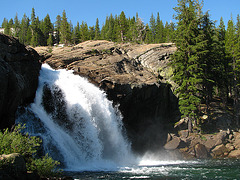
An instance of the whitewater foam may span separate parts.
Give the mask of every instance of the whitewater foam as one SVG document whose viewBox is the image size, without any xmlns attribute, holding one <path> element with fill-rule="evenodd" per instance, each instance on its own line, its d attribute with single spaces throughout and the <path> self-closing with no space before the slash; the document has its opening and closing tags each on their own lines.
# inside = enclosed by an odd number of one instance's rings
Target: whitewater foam
<svg viewBox="0 0 240 180">
<path fill-rule="evenodd" d="M 124 133 L 121 114 L 113 107 L 111 102 L 106 98 L 106 94 L 97 87 L 90 83 L 84 78 L 73 74 L 73 71 L 61 70 L 54 70 L 44 63 L 40 72 L 39 83 L 34 103 L 31 104 L 27 111 L 31 111 L 42 124 L 44 130 L 40 133 L 35 127 L 40 127 L 33 121 L 27 123 L 28 129 L 34 129 L 34 135 L 38 134 L 43 138 L 44 146 L 44 150 L 52 156 L 57 158 L 61 158 L 61 162 L 63 162 L 66 169 L 71 170 L 98 170 L 111 169 L 132 163 L 135 160 L 131 151 L 131 146 Z M 30 118 L 26 115 L 18 117 L 18 122 L 23 122 L 25 118 Z M 46 91 L 50 91 L 50 95 L 46 95 Z M 53 101 L 49 103 L 51 98 Z"/>
</svg>

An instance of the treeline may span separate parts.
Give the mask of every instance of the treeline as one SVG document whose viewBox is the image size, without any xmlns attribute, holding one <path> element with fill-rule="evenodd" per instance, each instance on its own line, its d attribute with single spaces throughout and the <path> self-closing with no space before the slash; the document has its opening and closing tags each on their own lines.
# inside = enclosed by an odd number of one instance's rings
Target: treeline
<svg viewBox="0 0 240 180">
<path fill-rule="evenodd" d="M 178 0 L 178 6 L 175 8 L 177 24 L 175 34 L 175 39 L 174 41 L 178 49 L 172 58 L 172 65 L 174 69 L 174 80 L 180 86 L 176 89 L 179 96 L 179 106 L 182 117 L 188 120 L 189 129 L 191 132 L 192 124 L 196 127 L 201 127 L 202 123 L 200 117 L 201 115 L 206 114 L 208 115 L 208 122 L 211 122 L 211 115 L 209 110 L 209 106 L 215 96 L 221 97 L 223 106 L 227 106 L 228 103 L 232 103 L 234 119 L 232 126 L 235 127 L 239 127 L 240 123 L 240 69 L 240 18 L 238 14 L 236 23 L 235 24 L 232 17 L 228 22 L 226 29 L 222 17 L 218 27 L 215 26 L 215 22 L 211 20 L 208 12 L 204 13 L 202 11 L 203 3 L 199 3 L 199 0 Z M 201 103 L 206 105 L 205 113 L 201 109 Z"/>
<path fill-rule="evenodd" d="M 131 18 L 127 18 L 124 12 L 119 15 L 111 15 L 106 17 L 105 23 L 100 27 L 98 18 L 96 22 L 95 26 L 88 26 L 86 22 L 83 21 L 80 25 L 79 21 L 74 28 L 72 24 L 67 18 L 66 12 L 63 10 L 62 16 L 58 15 L 55 22 L 53 24 L 48 13 L 45 18 L 41 21 L 35 14 L 35 10 L 36 9 L 32 8 L 31 18 L 27 17 L 25 13 L 20 22 L 17 15 L 16 15 L 14 19 L 7 20 L 5 17 L 2 24 L 2 28 L 4 28 L 4 34 L 14 36 L 18 38 L 20 42 L 26 45 L 37 46 L 44 46 L 56 44 L 77 44 L 84 41 L 89 40 L 107 40 L 115 42 L 123 42 L 146 43 L 157 43 L 172 42 L 173 38 L 174 30 L 174 23 L 163 23 L 158 12 L 156 19 L 152 13 L 149 24 L 144 24 L 137 14 Z"/>
</svg>

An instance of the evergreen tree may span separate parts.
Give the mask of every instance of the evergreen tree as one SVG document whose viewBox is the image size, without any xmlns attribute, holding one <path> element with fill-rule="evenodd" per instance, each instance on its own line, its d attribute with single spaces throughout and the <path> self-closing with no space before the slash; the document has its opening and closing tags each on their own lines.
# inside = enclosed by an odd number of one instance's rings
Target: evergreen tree
<svg viewBox="0 0 240 180">
<path fill-rule="evenodd" d="M 82 24 L 80 26 L 80 34 L 81 40 L 80 38 L 81 42 L 83 42 L 90 39 L 88 26 L 86 22 L 82 21 Z"/>
<path fill-rule="evenodd" d="M 129 28 L 128 31 L 126 35 L 126 37 L 127 41 L 131 42 L 133 41 L 137 41 L 137 37 L 138 35 L 136 33 L 136 24 L 137 26 L 135 17 L 132 18 L 128 20 L 129 26 L 128 24 Z"/>
<path fill-rule="evenodd" d="M 29 39 L 31 39 L 31 32 L 29 35 L 30 30 L 29 25 L 30 27 L 30 21 L 28 17 L 27 18 L 26 14 L 24 14 L 22 19 L 21 22 L 20 26 L 21 32 L 20 30 L 19 38 L 20 42 L 26 45 L 28 45 L 30 43 Z"/>
<path fill-rule="evenodd" d="M 128 27 L 127 23 L 128 25 L 126 17 L 124 12 L 122 11 L 119 18 L 119 27 L 121 38 L 122 43 L 124 40 L 125 40 L 127 31 L 128 31 Z"/>
<path fill-rule="evenodd" d="M 14 36 L 18 38 L 19 38 L 21 29 L 20 26 L 20 21 L 18 20 L 18 16 L 17 13 L 14 19 L 14 27 L 13 25 L 14 31 Z"/>
<path fill-rule="evenodd" d="M 230 69 L 229 65 L 228 60 L 226 57 L 225 46 L 225 37 L 226 31 L 224 23 L 223 18 L 221 17 L 219 26 L 218 27 L 216 30 L 217 41 L 217 45 L 215 46 L 216 50 L 216 57 L 219 61 L 217 73 L 217 77 L 215 81 L 216 81 L 219 93 L 219 96 L 222 97 L 223 101 L 223 103 L 226 107 L 227 103 L 229 94 L 229 83 L 230 85 L 229 77 Z"/>
<path fill-rule="evenodd" d="M 101 32 L 101 39 L 106 39 L 106 35 L 108 30 L 108 25 L 109 19 L 108 21 L 108 16 L 106 16 L 105 22 L 102 27 Z"/>
<path fill-rule="evenodd" d="M 150 44 L 152 41 L 152 33 L 150 29 L 148 24 L 146 24 L 145 31 L 145 35 L 144 42 L 148 44 Z"/>
<path fill-rule="evenodd" d="M 67 20 L 67 18 L 65 10 L 64 10 L 62 14 L 62 16 L 60 28 L 60 42 L 66 44 L 66 45 L 70 43 L 71 34 L 70 33 L 70 25 Z"/>
<path fill-rule="evenodd" d="M 209 117 L 209 106 L 210 102 L 212 99 L 213 91 L 213 87 L 215 84 L 216 76 L 219 63 L 218 60 L 215 55 L 216 53 L 215 48 L 216 44 L 214 39 L 215 33 L 214 29 L 215 29 L 214 21 L 213 23 L 212 20 L 211 22 L 209 13 L 207 12 L 206 14 L 201 17 L 200 33 L 200 42 L 201 48 L 198 53 L 200 58 L 199 59 L 199 65 L 202 69 L 203 72 L 202 77 L 202 81 L 201 85 L 202 95 L 201 95 L 204 101 L 207 106 L 207 111 Z"/>
<path fill-rule="evenodd" d="M 238 127 L 239 127 L 240 123 L 240 94 L 239 96 L 240 90 L 240 17 L 238 14 L 237 18 L 236 31 L 236 38 L 235 51 L 234 55 L 235 63 L 233 67 L 234 77 L 234 111 L 235 121 Z"/>
<path fill-rule="evenodd" d="M 139 18 L 137 16 L 136 21 L 136 22 L 134 26 L 134 34 L 133 34 L 136 39 L 135 40 L 136 42 L 141 43 L 144 41 L 145 34 L 146 32 L 144 31 L 146 31 L 143 21 Z M 149 30 L 149 27 L 148 28 Z"/>
<path fill-rule="evenodd" d="M 8 21 L 5 17 L 2 23 L 2 27 L 1 25 L 2 28 L 6 28 L 6 27 L 8 23 Z"/>
<path fill-rule="evenodd" d="M 231 86 L 233 99 L 234 119 L 238 126 L 239 124 L 239 89 L 238 85 L 239 79 L 238 63 L 239 53 L 239 47 L 238 38 L 239 40 L 236 30 L 237 29 L 234 24 L 232 17 L 231 20 L 228 21 L 228 24 L 226 34 L 225 42 L 226 54 L 226 58 L 228 59 L 231 66 L 231 81 L 232 79 Z"/>
<path fill-rule="evenodd" d="M 156 42 L 155 41 L 156 35 L 156 21 L 154 16 L 152 13 L 150 20 L 150 28 L 152 36 L 152 37 L 151 40 L 152 38 L 152 43 Z"/>
<path fill-rule="evenodd" d="M 173 9 L 177 12 L 175 19 L 179 22 L 176 31 L 176 38 L 175 42 L 177 47 L 177 51 L 172 58 L 172 63 L 174 70 L 174 80 L 179 86 L 176 91 L 179 97 L 179 109 L 182 114 L 182 118 L 188 118 L 188 128 L 191 133 L 192 130 L 192 121 L 196 122 L 197 115 L 198 111 L 197 107 L 198 107 L 201 101 L 200 92 L 200 86 L 202 82 L 202 77 L 203 71 L 199 62 L 199 52 L 201 55 L 201 43 L 200 39 L 201 35 L 198 29 L 200 25 L 200 20 L 198 16 L 199 9 L 199 4 L 197 0 L 178 0 L 178 6 Z"/>
<path fill-rule="evenodd" d="M 9 33 L 8 35 L 13 36 L 15 35 L 13 34 L 15 34 L 13 29 L 14 23 L 13 19 L 11 18 L 8 23 Z"/>
<path fill-rule="evenodd" d="M 164 27 L 162 20 L 160 18 L 159 12 L 157 13 L 156 26 L 156 32 L 155 39 L 155 43 L 161 43 L 165 42 Z"/>
<path fill-rule="evenodd" d="M 95 30 L 94 26 L 90 26 L 89 29 L 89 40 L 94 40 L 95 34 Z"/>
<path fill-rule="evenodd" d="M 32 33 L 31 42 L 30 44 L 34 47 L 39 45 L 43 45 L 43 34 L 40 28 L 40 23 L 39 18 L 35 16 L 35 10 L 36 9 L 32 8 L 31 19 L 31 27 Z"/>
<path fill-rule="evenodd" d="M 108 19 L 107 27 L 106 38 L 106 39 L 111 41 L 115 41 L 116 37 L 115 30 L 114 24 L 115 26 L 115 21 L 113 15 L 111 14 Z"/>
<path fill-rule="evenodd" d="M 74 44 L 78 44 L 80 41 L 80 26 L 78 21 L 77 24 L 74 28 L 73 33 L 73 38 L 72 39 Z"/>
<path fill-rule="evenodd" d="M 113 32 L 114 34 L 113 39 L 114 37 L 113 41 L 116 42 L 121 42 L 121 34 L 122 36 L 120 29 L 120 17 L 116 15 L 115 14 L 114 23 L 114 27 Z"/>
<path fill-rule="evenodd" d="M 50 32 L 49 37 L 47 40 L 47 44 L 48 46 L 52 46 L 53 44 L 53 37 L 51 33 Z"/>
<path fill-rule="evenodd" d="M 232 89 L 234 82 L 232 81 L 233 79 L 233 71 L 235 64 L 235 52 L 236 34 L 236 28 L 234 24 L 232 17 L 228 22 L 227 28 L 225 36 L 225 48 L 226 56 L 225 58 L 227 59 L 228 65 L 230 65 L 229 70 L 230 76 L 227 77 L 232 80 L 229 83 L 230 86 L 229 89 Z"/>
<path fill-rule="evenodd" d="M 99 40 L 100 38 L 100 32 L 99 21 L 97 17 L 95 27 L 95 34 L 94 38 L 95 40 Z"/>
<path fill-rule="evenodd" d="M 53 28 L 53 23 L 52 25 L 51 20 L 49 15 L 48 13 L 44 19 L 43 24 L 43 28 L 42 32 L 43 31 L 44 38 L 44 42 L 45 46 L 47 44 L 49 45 L 49 43 L 47 43 L 47 42 L 50 37 L 51 37 L 52 40 Z"/>
<path fill-rule="evenodd" d="M 60 31 L 61 23 L 62 19 L 60 15 L 57 15 L 55 25 L 55 34 L 56 32 L 55 37 L 56 43 L 59 44 L 60 40 Z"/>
<path fill-rule="evenodd" d="M 10 25 L 8 21 L 3 22 L 5 23 L 4 26 L 4 34 L 9 35 L 10 35 Z"/>
</svg>

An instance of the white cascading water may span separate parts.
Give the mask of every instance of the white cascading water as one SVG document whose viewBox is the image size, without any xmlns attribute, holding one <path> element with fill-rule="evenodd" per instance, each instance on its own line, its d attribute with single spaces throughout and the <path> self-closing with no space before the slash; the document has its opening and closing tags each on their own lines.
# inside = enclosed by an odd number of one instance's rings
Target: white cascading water
<svg viewBox="0 0 240 180">
<path fill-rule="evenodd" d="M 27 109 L 25 113 L 20 115 L 17 122 L 27 122 L 27 130 L 32 132 L 33 135 L 38 135 L 42 137 L 43 141 L 44 150 L 52 156 L 60 159 L 66 169 L 74 171 L 77 170 L 107 170 L 130 164 L 134 161 L 130 145 L 124 132 L 121 116 L 117 110 L 113 108 L 112 104 L 106 97 L 105 93 L 82 77 L 73 74 L 72 71 L 62 70 L 54 70 L 44 63 L 40 72 L 39 85 L 34 102 Z M 51 98 L 57 105 L 48 104 L 48 111 L 44 106 L 44 101 L 48 102 Z M 44 89 L 48 89 L 51 95 L 46 96 Z"/>
</svg>

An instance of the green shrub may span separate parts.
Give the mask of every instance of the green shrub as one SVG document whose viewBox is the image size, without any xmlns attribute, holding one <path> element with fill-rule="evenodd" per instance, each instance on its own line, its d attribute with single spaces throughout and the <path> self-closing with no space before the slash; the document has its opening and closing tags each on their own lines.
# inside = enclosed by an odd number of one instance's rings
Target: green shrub
<svg viewBox="0 0 240 180">
<path fill-rule="evenodd" d="M 42 142 L 40 138 L 34 136 L 30 136 L 28 133 L 24 134 L 20 133 L 25 129 L 25 125 L 21 126 L 19 123 L 11 132 L 7 129 L 2 132 L 0 130 L 0 155 L 5 154 L 17 153 L 21 154 L 24 158 L 26 162 L 27 170 L 30 171 L 37 171 L 39 175 L 43 177 L 59 175 L 57 174 L 61 171 L 57 169 L 57 167 L 60 163 L 59 162 L 54 160 L 50 157 L 49 158 L 48 154 L 43 157 L 39 159 L 36 155 L 37 151 L 41 145 L 41 141 Z M 0 162 L 0 168 L 4 163 L 6 162 Z"/>
<path fill-rule="evenodd" d="M 21 126 L 20 124 L 14 128 L 12 132 L 8 132 L 10 131 L 7 129 L 2 132 L 0 132 L 0 154 L 4 154 L 19 153 L 25 157 L 25 158 L 33 156 L 36 154 L 37 150 L 40 146 L 41 144 L 41 140 L 38 138 L 33 136 L 29 136 L 29 135 L 27 132 L 24 136 L 21 132 L 23 129 L 24 131 L 25 126 Z"/>
<path fill-rule="evenodd" d="M 60 163 L 59 162 L 54 160 L 46 154 L 45 156 L 44 156 L 40 159 L 32 159 L 31 163 L 28 163 L 27 165 L 27 169 L 30 169 L 32 171 L 37 171 L 39 175 L 41 175 L 43 177 L 52 177 L 60 175 L 61 170 L 57 169 L 56 170 L 56 166 L 60 165 Z"/>
</svg>

